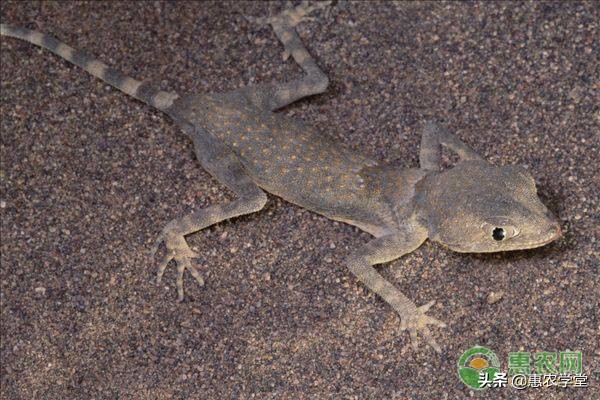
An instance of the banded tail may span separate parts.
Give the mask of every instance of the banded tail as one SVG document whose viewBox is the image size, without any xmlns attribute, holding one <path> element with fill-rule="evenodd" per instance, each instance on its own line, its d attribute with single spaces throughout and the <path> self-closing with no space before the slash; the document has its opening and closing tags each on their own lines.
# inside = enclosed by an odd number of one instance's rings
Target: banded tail
<svg viewBox="0 0 600 400">
<path fill-rule="evenodd" d="M 0 35 L 18 38 L 46 49 L 77 66 L 82 68 L 91 74 L 123 92 L 143 102 L 163 111 L 167 111 L 172 105 L 175 99 L 179 97 L 177 94 L 163 91 L 154 85 L 134 79 L 108 66 L 94 57 L 82 51 L 73 48 L 51 36 L 36 31 L 15 27 L 5 24 L 0 24 Z"/>
</svg>

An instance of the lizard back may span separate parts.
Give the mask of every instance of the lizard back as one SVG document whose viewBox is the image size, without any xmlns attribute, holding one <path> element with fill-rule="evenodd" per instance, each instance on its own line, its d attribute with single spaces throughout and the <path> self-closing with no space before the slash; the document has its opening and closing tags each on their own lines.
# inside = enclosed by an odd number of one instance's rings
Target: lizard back
<svg viewBox="0 0 600 400">
<path fill-rule="evenodd" d="M 174 108 L 177 112 L 176 120 L 184 120 L 216 137 L 228 146 L 237 156 L 250 176 L 260 187 L 286 200 L 334 219 L 345 220 L 349 217 L 377 224 L 390 217 L 388 208 L 379 201 L 382 190 L 380 168 L 376 161 L 350 150 L 323 133 L 297 120 L 278 113 L 265 111 L 242 99 L 224 94 L 208 94 L 184 98 L 177 101 Z"/>
</svg>

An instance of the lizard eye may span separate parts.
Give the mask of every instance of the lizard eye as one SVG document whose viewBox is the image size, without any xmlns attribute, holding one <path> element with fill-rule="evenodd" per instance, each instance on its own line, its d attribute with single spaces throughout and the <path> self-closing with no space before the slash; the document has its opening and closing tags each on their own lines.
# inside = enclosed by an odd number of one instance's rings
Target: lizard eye
<svg viewBox="0 0 600 400">
<path fill-rule="evenodd" d="M 506 236 L 506 232 L 503 228 L 499 227 L 497 227 L 493 229 L 492 234 L 493 239 L 497 241 L 502 241 Z"/>
<path fill-rule="evenodd" d="M 501 220 L 496 222 L 486 223 L 482 224 L 482 228 L 487 235 L 497 242 L 501 242 L 509 239 L 519 234 L 519 229 L 515 227 L 506 221 Z"/>
</svg>

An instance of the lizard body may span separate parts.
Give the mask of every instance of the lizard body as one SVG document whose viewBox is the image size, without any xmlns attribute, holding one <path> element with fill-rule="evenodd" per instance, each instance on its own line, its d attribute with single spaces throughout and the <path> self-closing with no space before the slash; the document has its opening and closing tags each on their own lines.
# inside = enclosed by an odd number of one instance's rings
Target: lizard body
<svg viewBox="0 0 600 400">
<path fill-rule="evenodd" d="M 313 127 L 281 114 L 266 112 L 243 99 L 229 95 L 203 95 L 175 102 L 179 110 L 177 117 L 209 132 L 227 145 L 240 161 L 246 172 L 259 187 L 288 201 L 331 218 L 341 220 L 356 220 L 355 225 L 371 225 L 378 230 L 391 223 L 391 211 L 387 202 L 382 201 L 373 194 L 382 192 L 386 173 L 377 162 L 345 148 Z M 399 184 L 402 189 L 410 189 L 412 184 Z M 290 191 L 290 186 L 302 187 L 300 191 Z"/>
<path fill-rule="evenodd" d="M 352 224 L 373 235 L 374 239 L 348 256 L 346 263 L 350 271 L 364 284 L 383 298 L 401 317 L 401 328 L 409 331 L 412 344 L 416 347 L 419 332 L 437 352 L 441 349 L 432 336 L 428 325 L 446 326 L 442 322 L 425 314 L 434 302 L 418 307 L 374 269 L 373 265 L 393 260 L 418 248 L 428 238 L 458 252 L 490 252 L 537 247 L 550 242 L 561 235 L 559 223 L 537 197 L 534 180 L 526 170 L 512 166 L 497 167 L 489 164 L 451 133 L 432 122 L 427 122 L 423 131 L 420 154 L 420 168 L 401 169 L 376 161 L 345 148 L 325 134 L 297 120 L 278 114 L 276 110 L 304 97 L 324 92 L 328 85 L 328 79 L 305 49 L 294 27 L 313 11 L 328 5 L 324 2 L 312 6 L 304 3 L 270 18 L 254 20 L 270 24 L 286 50 L 307 74 L 292 81 L 267 83 L 246 87 L 226 93 L 184 95 L 163 91 L 153 85 L 138 81 L 119 72 L 90 56 L 42 33 L 1 24 L 1 34 L 22 39 L 47 49 L 130 95 L 168 114 L 194 143 L 196 156 L 203 167 L 238 196 L 230 203 L 215 205 L 171 221 L 162 231 L 151 254 L 164 242 L 167 252 L 160 265 L 158 275 L 159 282 L 171 260 L 176 262 L 178 298 L 183 299 L 183 274 L 187 269 L 200 285 L 205 282 L 190 259 L 197 256 L 188 246 L 185 236 L 229 218 L 259 211 L 267 201 L 265 191 L 330 218 Z M 441 171 L 441 147 L 445 147 L 459 154 L 460 160 L 455 167 Z"/>
</svg>

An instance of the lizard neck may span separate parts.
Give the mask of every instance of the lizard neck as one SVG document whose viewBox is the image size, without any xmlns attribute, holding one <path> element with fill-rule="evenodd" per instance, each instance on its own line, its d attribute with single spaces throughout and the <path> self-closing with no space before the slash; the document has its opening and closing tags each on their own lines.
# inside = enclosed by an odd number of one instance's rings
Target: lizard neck
<svg viewBox="0 0 600 400">
<path fill-rule="evenodd" d="M 419 192 L 420 182 L 429 174 L 425 170 L 414 168 L 403 169 L 391 168 L 385 170 L 382 176 L 383 197 L 388 205 L 389 204 L 397 224 L 400 225 L 409 220 L 420 222 L 420 219 L 416 209 Z"/>
<path fill-rule="evenodd" d="M 429 192 L 429 187 L 436 184 L 435 180 L 439 177 L 440 173 L 436 171 L 427 171 L 421 180 L 418 181 L 415 186 L 414 207 L 414 212 L 417 219 L 422 226 L 426 227 L 430 238 L 434 237 L 436 233 L 432 223 L 432 217 L 429 208 L 428 196 Z"/>
</svg>

